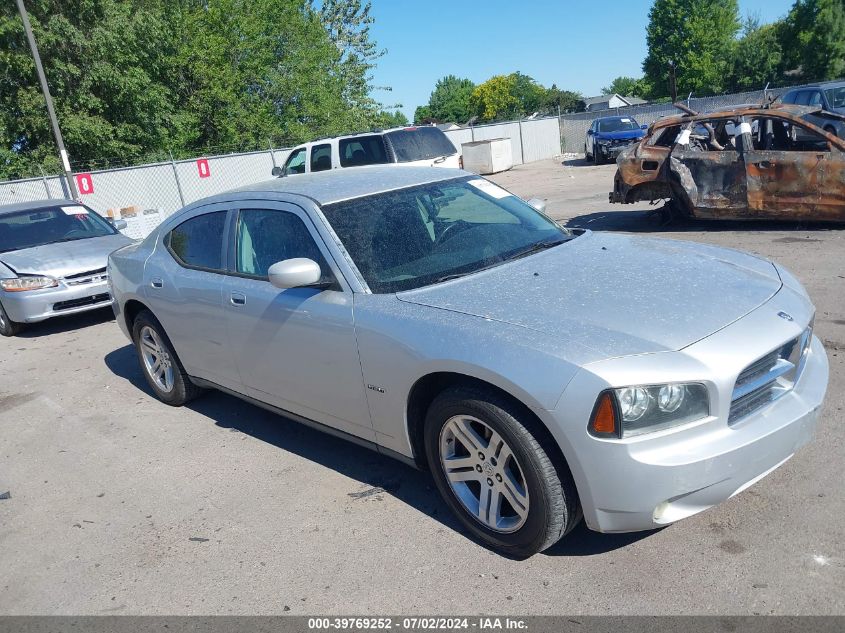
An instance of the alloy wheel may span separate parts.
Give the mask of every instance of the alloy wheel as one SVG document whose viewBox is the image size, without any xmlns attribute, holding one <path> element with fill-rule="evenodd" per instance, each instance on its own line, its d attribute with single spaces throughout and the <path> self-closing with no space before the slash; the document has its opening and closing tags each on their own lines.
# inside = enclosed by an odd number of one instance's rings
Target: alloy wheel
<svg viewBox="0 0 845 633">
<path fill-rule="evenodd" d="M 529 514 L 529 495 L 523 470 L 512 450 L 500 435 L 487 424 L 475 417 L 459 414 L 447 420 L 440 433 L 439 449 L 441 465 L 453 492 L 466 511 L 487 528 L 502 533 L 514 532 L 523 526 Z"/>
<path fill-rule="evenodd" d="M 151 326 L 145 326 L 140 330 L 139 342 L 144 368 L 153 382 L 162 392 L 169 393 L 174 388 L 174 377 L 172 360 L 163 343 L 158 333 Z"/>
</svg>

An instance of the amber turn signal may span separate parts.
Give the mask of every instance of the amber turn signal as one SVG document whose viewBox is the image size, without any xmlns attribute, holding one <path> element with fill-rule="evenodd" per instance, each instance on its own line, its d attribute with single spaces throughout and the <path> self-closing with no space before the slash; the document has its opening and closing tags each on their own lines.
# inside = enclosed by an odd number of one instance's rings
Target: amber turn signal
<svg viewBox="0 0 845 633">
<path fill-rule="evenodd" d="M 593 434 L 603 436 L 614 436 L 618 437 L 618 432 L 619 428 L 617 423 L 616 408 L 612 393 L 608 391 L 600 395 L 594 410 L 590 424 L 590 430 Z"/>
</svg>

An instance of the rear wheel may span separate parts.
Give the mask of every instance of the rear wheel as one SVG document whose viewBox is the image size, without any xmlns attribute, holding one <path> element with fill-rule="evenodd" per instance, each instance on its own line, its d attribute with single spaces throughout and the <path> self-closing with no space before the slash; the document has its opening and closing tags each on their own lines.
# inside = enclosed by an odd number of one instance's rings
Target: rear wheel
<svg viewBox="0 0 845 633">
<path fill-rule="evenodd" d="M 133 325 L 133 338 L 143 374 L 158 399 L 172 406 L 181 406 L 197 397 L 203 390 L 193 384 L 186 373 L 161 325 L 150 311 L 144 310 L 138 314 Z"/>
<path fill-rule="evenodd" d="M 448 505 L 467 529 L 478 539 L 493 549 L 506 555 L 523 558 L 548 548 L 571 530 L 580 518 L 576 491 L 570 475 L 555 468 L 547 453 L 526 426 L 531 424 L 513 403 L 494 392 L 475 388 L 452 388 L 441 393 L 430 406 L 425 421 L 425 445 L 428 463 L 439 491 Z"/>
<path fill-rule="evenodd" d="M 0 302 L 0 335 L 7 337 L 15 336 L 24 328 L 24 324 L 16 322 L 10 319 L 3 306 Z"/>
</svg>

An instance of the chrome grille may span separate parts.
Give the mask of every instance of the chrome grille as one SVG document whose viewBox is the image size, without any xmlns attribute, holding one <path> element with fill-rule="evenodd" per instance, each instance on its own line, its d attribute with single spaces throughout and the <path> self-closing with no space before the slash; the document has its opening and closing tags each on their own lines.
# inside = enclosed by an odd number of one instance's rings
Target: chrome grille
<svg viewBox="0 0 845 633">
<path fill-rule="evenodd" d="M 65 283 L 69 286 L 74 286 L 96 282 L 102 281 L 108 278 L 106 267 L 94 270 L 83 272 L 65 276 L 64 279 Z"/>
<path fill-rule="evenodd" d="M 732 425 L 765 406 L 773 402 L 791 390 L 801 373 L 812 336 L 812 323 L 801 335 L 752 363 L 740 373 L 734 386 L 728 424 Z"/>
</svg>

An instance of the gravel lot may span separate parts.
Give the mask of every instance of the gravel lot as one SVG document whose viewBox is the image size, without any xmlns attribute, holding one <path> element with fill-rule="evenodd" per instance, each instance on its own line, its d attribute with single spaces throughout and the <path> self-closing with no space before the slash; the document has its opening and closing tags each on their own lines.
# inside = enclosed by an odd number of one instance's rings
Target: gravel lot
<svg viewBox="0 0 845 633">
<path fill-rule="evenodd" d="M 607 205 L 614 166 L 593 167 L 578 160 L 535 162 L 493 178 L 521 195 L 545 197 L 549 213 L 575 227 L 643 233 L 746 249 L 784 263 L 805 283 L 817 306 L 816 330 L 829 352 L 832 379 L 817 438 L 779 470 L 725 504 L 660 531 L 628 535 L 599 535 L 580 527 L 561 544 L 526 561 L 512 561 L 493 554 L 468 539 L 440 501 L 428 476 L 361 448 L 321 434 L 222 394 L 211 394 L 180 410 L 156 402 L 144 383 L 132 349 L 107 312 L 41 324 L 16 339 L 0 339 L 0 493 L 10 490 L 12 498 L 0 501 L 0 614 L 323 614 L 327 613 L 526 614 L 845 614 L 845 488 L 843 482 L 845 440 L 845 228 L 771 224 L 687 224 L 664 227 L 642 207 Z"/>
</svg>

